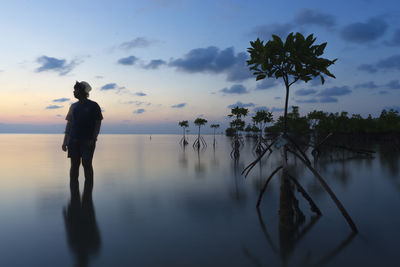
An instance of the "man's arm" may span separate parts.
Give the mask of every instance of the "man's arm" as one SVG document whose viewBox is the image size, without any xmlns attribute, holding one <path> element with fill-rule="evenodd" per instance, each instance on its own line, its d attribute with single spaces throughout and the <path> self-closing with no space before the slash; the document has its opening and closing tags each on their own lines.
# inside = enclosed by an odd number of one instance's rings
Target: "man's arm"
<svg viewBox="0 0 400 267">
<path fill-rule="evenodd" d="M 101 125 L 101 120 L 96 120 L 95 123 L 94 131 L 93 136 L 93 140 L 96 141 L 97 141 L 97 137 L 100 131 Z"/>
<path fill-rule="evenodd" d="M 67 151 L 67 144 L 68 136 L 70 131 L 71 123 L 69 120 L 66 125 L 64 138 L 62 146 L 62 150 L 65 151 Z"/>
</svg>

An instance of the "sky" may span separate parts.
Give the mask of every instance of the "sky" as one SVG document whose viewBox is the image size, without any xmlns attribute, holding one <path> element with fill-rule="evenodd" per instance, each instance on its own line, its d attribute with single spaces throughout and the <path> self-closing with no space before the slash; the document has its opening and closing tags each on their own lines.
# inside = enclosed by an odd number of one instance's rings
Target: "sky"
<svg viewBox="0 0 400 267">
<path fill-rule="evenodd" d="M 98 103 L 102 109 L 104 118 L 102 126 L 102 133 L 180 133 L 179 121 L 188 120 L 194 133 L 193 121 L 198 117 L 207 119 L 208 123 L 203 130 L 211 133 L 210 124 L 219 123 L 222 131 L 228 126 L 230 109 L 237 105 L 248 108 L 251 115 L 260 108 L 272 111 L 275 118 L 282 115 L 285 92 L 282 81 L 273 79 L 256 81 L 246 64 L 250 42 L 258 38 L 268 41 L 273 33 L 284 38 L 291 32 L 300 32 L 305 35 L 314 34 L 317 44 L 328 42 L 323 58 L 338 59 L 329 69 L 337 79 L 328 78 L 323 86 L 319 80 L 297 83 L 291 87 L 289 105 L 298 105 L 302 116 L 313 110 L 332 112 L 347 111 L 351 114 L 378 116 L 383 108 L 400 109 L 400 5 L 395 0 L 279 1 L 178 0 L 114 1 L 21 1 L 1 1 L 0 22 L 2 29 L 0 72 L 0 132 L 62 133 L 66 124 L 65 117 L 71 104 L 76 101 L 72 92 L 75 81 L 86 81 L 93 87 L 89 98 Z"/>
</svg>

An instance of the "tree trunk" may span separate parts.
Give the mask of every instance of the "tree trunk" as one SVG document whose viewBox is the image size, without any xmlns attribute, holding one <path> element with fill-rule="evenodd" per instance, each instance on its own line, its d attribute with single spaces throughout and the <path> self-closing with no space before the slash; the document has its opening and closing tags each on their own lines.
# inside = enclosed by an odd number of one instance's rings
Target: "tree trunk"
<svg viewBox="0 0 400 267">
<path fill-rule="evenodd" d="M 286 94 L 285 104 L 284 117 L 284 125 L 283 134 L 286 135 L 287 131 L 287 112 L 288 106 L 289 90 L 289 86 L 287 80 L 285 80 Z"/>
</svg>

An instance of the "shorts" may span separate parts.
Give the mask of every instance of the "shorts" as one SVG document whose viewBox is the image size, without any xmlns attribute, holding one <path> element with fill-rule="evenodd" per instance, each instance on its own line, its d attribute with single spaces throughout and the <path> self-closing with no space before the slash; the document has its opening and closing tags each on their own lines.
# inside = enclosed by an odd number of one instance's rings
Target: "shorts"
<svg viewBox="0 0 400 267">
<path fill-rule="evenodd" d="M 91 145 L 90 146 L 88 141 L 73 140 L 69 142 L 68 147 L 68 158 L 80 158 L 88 160 L 92 160 L 94 153 L 95 148 L 95 144 Z"/>
</svg>

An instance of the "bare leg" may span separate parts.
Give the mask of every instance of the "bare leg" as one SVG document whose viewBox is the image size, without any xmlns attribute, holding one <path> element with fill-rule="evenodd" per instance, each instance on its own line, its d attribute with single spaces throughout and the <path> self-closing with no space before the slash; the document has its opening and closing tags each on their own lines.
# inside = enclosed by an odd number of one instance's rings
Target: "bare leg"
<svg viewBox="0 0 400 267">
<path fill-rule="evenodd" d="M 93 185 L 93 171 L 92 160 L 84 159 L 82 159 L 82 164 L 84 169 L 85 181 L 84 190 L 90 192 L 92 191 Z"/>
</svg>

